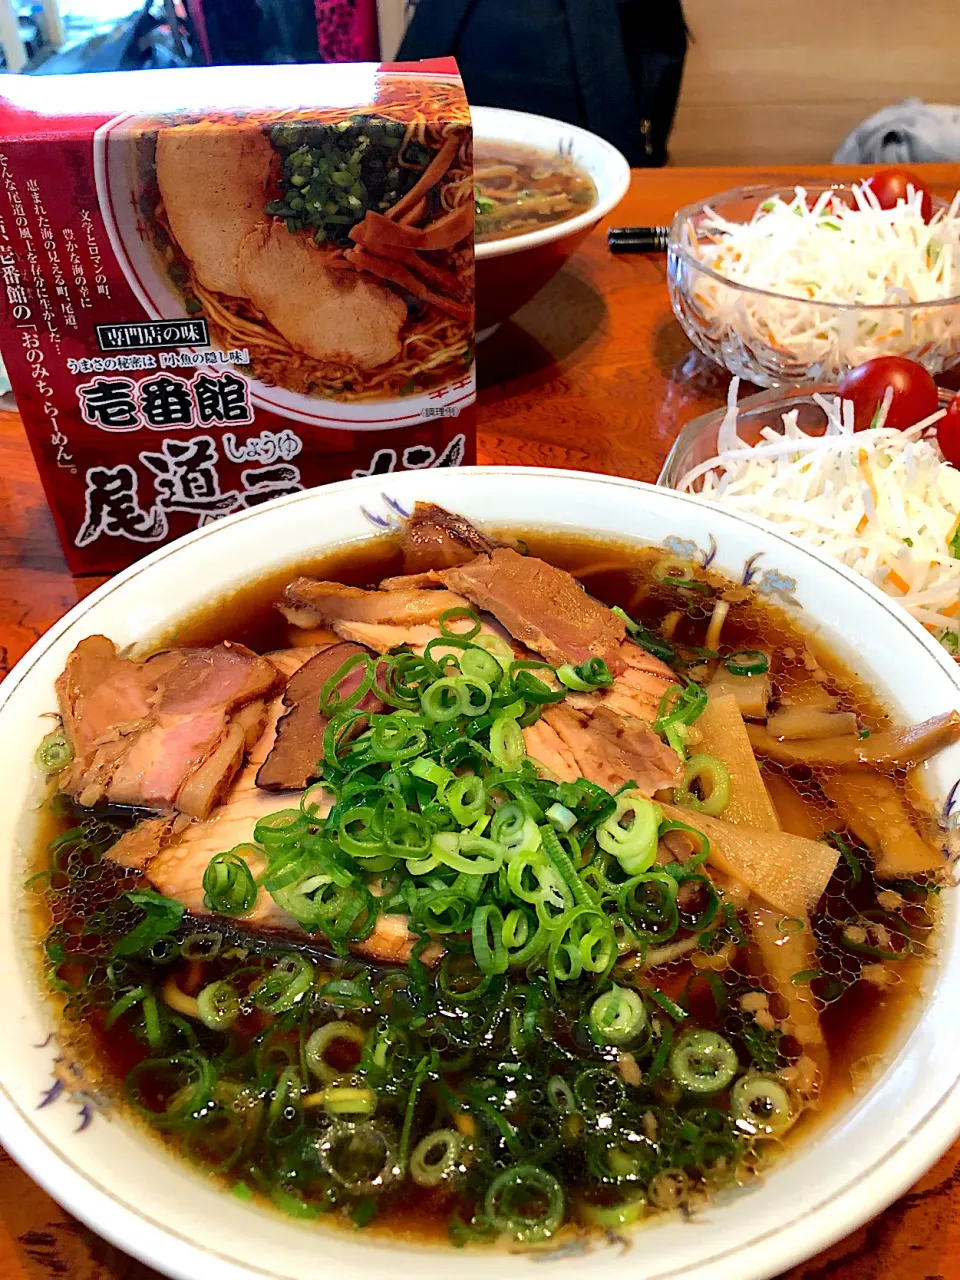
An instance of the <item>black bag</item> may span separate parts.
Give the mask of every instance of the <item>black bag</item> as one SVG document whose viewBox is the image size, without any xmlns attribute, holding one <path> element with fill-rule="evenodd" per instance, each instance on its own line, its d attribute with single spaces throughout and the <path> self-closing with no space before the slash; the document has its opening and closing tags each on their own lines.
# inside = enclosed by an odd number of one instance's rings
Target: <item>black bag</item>
<svg viewBox="0 0 960 1280">
<path fill-rule="evenodd" d="M 453 54 L 457 59 L 470 103 L 534 112 L 588 128 L 620 148 L 632 166 L 657 166 L 666 163 L 666 147 L 679 95 L 687 38 L 680 0 L 476 0 L 420 0 L 397 57 L 402 61 Z"/>
</svg>

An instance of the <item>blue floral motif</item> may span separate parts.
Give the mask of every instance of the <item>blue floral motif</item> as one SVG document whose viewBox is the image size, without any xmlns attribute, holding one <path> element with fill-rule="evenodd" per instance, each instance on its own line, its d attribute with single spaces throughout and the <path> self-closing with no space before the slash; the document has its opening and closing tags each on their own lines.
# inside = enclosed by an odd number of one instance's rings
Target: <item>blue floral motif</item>
<svg viewBox="0 0 960 1280">
<path fill-rule="evenodd" d="M 385 516 L 369 511 L 362 505 L 360 509 L 366 519 L 377 528 L 384 531 L 395 532 L 399 530 L 402 519 L 408 518 L 411 513 L 403 508 L 397 501 L 385 493 L 381 493 L 381 498 L 388 510 Z"/>
<path fill-rule="evenodd" d="M 703 550 L 692 540 L 672 535 L 663 542 L 664 548 L 681 559 L 691 563 L 697 563 L 703 568 L 708 568 L 717 555 L 717 545 L 714 537 L 710 534 L 708 550 Z"/>
<path fill-rule="evenodd" d="M 743 586 L 753 585 L 757 591 L 788 604 L 795 604 L 796 580 L 775 569 L 768 569 L 761 571 L 758 567 L 758 562 L 765 553 L 757 551 L 746 559 L 740 581 Z M 662 544 L 665 550 L 687 562 L 699 564 L 703 568 L 711 567 L 716 558 L 719 549 L 715 538 L 711 533 L 707 550 L 700 548 L 695 541 L 674 535 L 666 538 Z"/>
<path fill-rule="evenodd" d="M 741 586 L 749 586 L 758 572 L 755 567 L 757 561 L 761 558 L 764 553 L 758 552 L 750 556 L 745 563 L 741 579 Z"/>
<path fill-rule="evenodd" d="M 955 810 L 954 806 L 960 789 L 960 779 L 951 788 L 944 803 L 942 812 L 941 825 L 946 828 L 956 828 L 960 823 L 960 810 Z"/>
<path fill-rule="evenodd" d="M 761 579 L 756 585 L 756 590 L 768 596 L 772 596 L 787 604 L 797 604 L 795 597 L 796 581 L 792 578 L 775 569 L 766 569 Z"/>
<path fill-rule="evenodd" d="M 76 1064 L 68 1061 L 63 1055 L 58 1054 L 53 1061 L 52 1083 L 41 1094 L 41 1100 L 37 1105 L 36 1110 L 44 1109 L 63 1097 L 79 1108 L 80 1122 L 75 1132 L 82 1132 L 88 1128 L 94 1117 L 94 1109 L 97 1104 L 95 1099 L 80 1088 L 82 1081 L 82 1074 Z M 35 1046 L 39 1049 L 48 1048 L 55 1039 L 52 1032 L 43 1043 Z"/>
<path fill-rule="evenodd" d="M 682 560 L 689 562 L 699 561 L 703 555 L 694 540 L 684 539 L 674 535 L 664 539 L 663 547 Z"/>
</svg>

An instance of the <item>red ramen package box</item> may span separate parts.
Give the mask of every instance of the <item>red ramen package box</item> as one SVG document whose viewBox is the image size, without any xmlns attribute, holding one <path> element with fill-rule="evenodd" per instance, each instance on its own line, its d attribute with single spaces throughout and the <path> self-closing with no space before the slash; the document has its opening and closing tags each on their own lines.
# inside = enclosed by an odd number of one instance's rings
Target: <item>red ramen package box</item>
<svg viewBox="0 0 960 1280">
<path fill-rule="evenodd" d="M 65 77 L 6 77 L 0 104 L 0 266 L 3 282 L 0 345 L 70 566 L 74 572 L 113 572 L 156 546 L 218 518 L 315 485 L 362 475 L 454 465 L 474 461 L 473 192 L 470 116 L 454 62 L 195 69 Z"/>
</svg>

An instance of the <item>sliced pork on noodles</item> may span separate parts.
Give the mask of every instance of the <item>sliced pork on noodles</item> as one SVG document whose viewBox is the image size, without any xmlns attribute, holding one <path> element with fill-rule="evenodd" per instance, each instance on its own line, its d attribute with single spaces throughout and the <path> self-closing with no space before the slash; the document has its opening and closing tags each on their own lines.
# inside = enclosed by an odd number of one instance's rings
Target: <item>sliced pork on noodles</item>
<svg viewBox="0 0 960 1280">
<path fill-rule="evenodd" d="M 747 590 L 665 553 L 565 541 L 556 558 L 548 535 L 492 536 L 455 514 L 421 503 L 381 556 L 346 554 L 295 578 L 247 626 L 234 606 L 225 612 L 261 654 L 210 627 L 188 645 L 133 662 L 102 636 L 81 641 L 58 683 L 62 724 L 40 748 L 61 830 L 47 856 L 45 961 L 78 1026 L 95 1028 L 97 1046 L 117 1042 L 124 1097 L 181 1152 L 296 1213 L 398 1224 L 416 1203 L 466 1238 L 526 1243 L 627 1222 L 753 1176 L 836 1095 L 922 981 L 953 846 L 904 775 L 960 736 L 958 712 L 899 728 L 852 674 L 810 651 L 795 623 Z"/>
<path fill-rule="evenodd" d="M 239 259 L 241 243 L 263 220 L 264 193 L 270 183 L 272 170 L 279 167 L 275 154 L 263 132 L 255 125 L 225 129 L 217 122 L 206 121 L 161 130 L 157 136 L 156 168 L 157 180 L 172 232 L 188 257 L 196 264 L 197 276 L 205 287 L 233 297 L 248 296 L 239 274 Z"/>
<path fill-rule="evenodd" d="M 77 645 L 57 683 L 60 714 L 75 757 L 60 781 L 61 788 L 87 806 L 105 800 L 115 804 L 180 811 L 195 817 L 206 816 L 241 765 L 247 744 L 258 737 L 263 724 L 264 700 L 280 683 L 280 675 L 270 661 L 229 642 L 207 649 L 169 650 L 141 663 L 120 657 L 111 641 L 95 635 Z"/>
<path fill-rule="evenodd" d="M 308 239 L 290 235 L 282 225 L 263 223 L 246 237 L 239 248 L 237 274 L 244 293 L 295 348 L 316 359 L 373 369 L 397 357 L 401 352 L 400 332 L 408 311 L 402 299 L 381 284 L 333 262 Z"/>
</svg>

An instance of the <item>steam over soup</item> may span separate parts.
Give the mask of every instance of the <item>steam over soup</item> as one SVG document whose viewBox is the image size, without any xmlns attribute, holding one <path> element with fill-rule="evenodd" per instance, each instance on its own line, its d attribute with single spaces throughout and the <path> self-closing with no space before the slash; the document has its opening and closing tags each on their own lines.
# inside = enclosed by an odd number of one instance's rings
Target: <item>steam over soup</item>
<svg viewBox="0 0 960 1280">
<path fill-rule="evenodd" d="M 456 515 L 421 504 L 399 534 L 263 581 L 178 626 L 176 645 L 135 662 L 101 636 L 80 642 L 57 685 L 62 726 L 44 740 L 37 759 L 49 777 L 50 838 L 33 881 L 46 981 L 63 1014 L 61 1033 L 90 1083 L 155 1130 L 174 1150 L 242 1196 L 262 1197 L 290 1215 L 453 1241 L 534 1244 L 702 1205 L 716 1189 L 751 1179 L 865 1077 L 921 989 L 949 864 L 943 834 L 907 781 L 909 769 L 958 738 L 956 711 L 907 730 L 893 726 L 869 689 L 810 642 L 793 621 L 748 590 L 661 552 L 544 535 L 494 539 Z"/>
<path fill-rule="evenodd" d="M 591 177 L 564 156 L 527 147 L 475 140 L 474 175 L 476 202 L 475 238 L 477 243 L 508 238 L 568 220 L 584 212 L 596 203 L 598 193 Z"/>
</svg>

